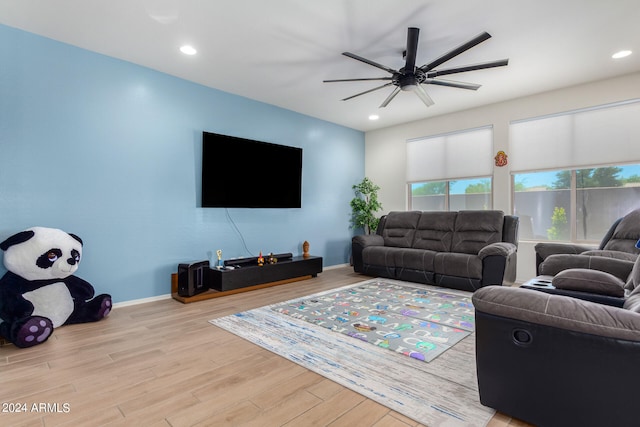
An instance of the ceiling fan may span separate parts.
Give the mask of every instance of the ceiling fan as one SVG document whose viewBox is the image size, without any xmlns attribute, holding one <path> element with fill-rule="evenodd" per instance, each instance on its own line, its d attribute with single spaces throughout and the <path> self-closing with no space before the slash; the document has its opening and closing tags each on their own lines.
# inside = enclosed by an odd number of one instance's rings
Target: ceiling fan
<svg viewBox="0 0 640 427">
<path fill-rule="evenodd" d="M 386 107 L 400 91 L 413 91 L 427 107 L 434 105 L 434 102 L 421 85 L 426 84 L 431 84 L 471 90 L 476 90 L 482 85 L 436 78 L 440 76 L 509 65 L 507 59 L 437 70 L 434 69 L 439 66 L 491 37 L 486 31 L 482 33 L 465 43 L 453 49 L 421 67 L 415 67 L 419 33 L 419 28 L 410 27 L 408 30 L 406 50 L 402 53 L 405 60 L 405 66 L 397 70 L 391 68 L 349 52 L 343 52 L 344 55 L 388 72 L 391 77 L 342 79 L 324 80 L 324 83 L 378 80 L 388 80 L 388 83 L 342 99 L 344 101 L 393 85 L 396 87 L 380 106 L 380 108 Z"/>
</svg>

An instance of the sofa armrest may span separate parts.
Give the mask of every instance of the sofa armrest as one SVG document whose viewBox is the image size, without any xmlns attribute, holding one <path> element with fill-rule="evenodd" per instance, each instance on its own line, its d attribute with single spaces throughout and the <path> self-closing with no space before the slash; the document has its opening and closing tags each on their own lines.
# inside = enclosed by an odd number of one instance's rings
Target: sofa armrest
<svg viewBox="0 0 640 427">
<path fill-rule="evenodd" d="M 506 242 L 498 242 L 487 245 L 477 253 L 481 260 L 489 256 L 499 256 L 508 257 L 516 252 L 517 248 L 515 244 L 510 243 Z"/>
<path fill-rule="evenodd" d="M 624 309 L 568 297 L 512 287 L 494 286 L 487 286 L 476 291 L 471 298 L 476 310 L 488 314 L 576 332 L 617 339 L 640 341 L 640 314 Z"/>
<path fill-rule="evenodd" d="M 368 234 L 366 235 L 357 235 L 352 238 L 352 261 L 355 272 L 362 273 L 364 272 L 363 265 L 363 251 L 366 247 L 371 246 L 384 246 L 384 240 L 382 236 L 377 234 Z"/>
<path fill-rule="evenodd" d="M 587 245 L 566 243 L 546 242 L 542 242 L 535 245 L 536 261 L 536 271 L 537 275 L 540 275 L 540 264 L 546 260 L 549 256 L 557 254 L 580 254 L 584 252 L 597 249 L 597 247 L 593 245 Z"/>
<path fill-rule="evenodd" d="M 362 247 L 373 246 L 384 246 L 384 240 L 382 236 L 375 234 L 367 234 L 365 235 L 357 235 L 352 238 L 352 245 L 358 245 Z"/>
<path fill-rule="evenodd" d="M 589 245 L 565 243 L 547 242 L 542 242 L 535 245 L 535 251 L 540 257 L 543 262 L 548 257 L 555 254 L 580 254 L 584 252 L 597 249 L 596 245 Z"/>
<path fill-rule="evenodd" d="M 479 251 L 478 256 L 483 264 L 482 273 L 481 286 L 494 285 L 512 285 L 516 277 L 517 255 L 517 249 L 516 245 L 506 242 L 498 242 L 486 246 Z"/>
</svg>

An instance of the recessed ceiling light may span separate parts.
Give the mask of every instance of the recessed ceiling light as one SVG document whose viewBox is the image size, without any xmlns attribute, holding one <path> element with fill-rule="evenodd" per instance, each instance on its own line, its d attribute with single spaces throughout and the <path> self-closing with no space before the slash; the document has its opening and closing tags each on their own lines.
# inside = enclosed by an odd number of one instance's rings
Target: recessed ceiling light
<svg viewBox="0 0 640 427">
<path fill-rule="evenodd" d="M 185 45 L 181 47 L 180 46 L 180 51 L 185 54 L 188 55 L 195 55 L 197 52 L 197 50 L 191 46 L 189 45 Z"/>
<path fill-rule="evenodd" d="M 621 50 L 621 51 L 614 53 L 612 56 L 613 59 L 618 59 L 626 57 L 630 55 L 631 55 L 632 51 L 628 50 Z"/>
<path fill-rule="evenodd" d="M 380 119 L 379 118 L 379 116 L 374 114 L 373 114 L 369 116 L 369 120 L 373 120 L 372 121 Z"/>
</svg>

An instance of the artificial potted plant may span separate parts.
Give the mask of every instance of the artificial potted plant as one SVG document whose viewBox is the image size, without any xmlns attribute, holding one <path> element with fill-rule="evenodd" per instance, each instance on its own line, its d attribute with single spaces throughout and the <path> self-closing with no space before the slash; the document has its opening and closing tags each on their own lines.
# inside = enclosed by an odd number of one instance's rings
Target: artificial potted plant
<svg viewBox="0 0 640 427">
<path fill-rule="evenodd" d="M 351 200 L 350 205 L 352 209 L 352 223 L 355 228 L 362 228 L 366 234 L 370 234 L 376 231 L 380 219 L 374 215 L 375 212 L 382 209 L 382 204 L 378 201 L 378 197 L 377 193 L 380 187 L 376 185 L 366 177 L 360 183 L 352 186 L 356 197 Z"/>
</svg>

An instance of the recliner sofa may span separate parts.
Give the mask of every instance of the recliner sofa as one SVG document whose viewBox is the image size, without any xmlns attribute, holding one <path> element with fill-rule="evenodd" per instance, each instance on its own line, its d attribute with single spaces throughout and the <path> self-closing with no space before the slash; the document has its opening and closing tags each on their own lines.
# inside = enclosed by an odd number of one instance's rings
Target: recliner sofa
<svg viewBox="0 0 640 427">
<path fill-rule="evenodd" d="M 501 412 L 541 427 L 558 427 L 573 426 L 590 427 L 638 425 L 637 397 L 634 392 L 640 372 L 640 257 L 635 263 L 625 285 L 630 291 L 621 308 L 563 295 L 556 295 L 522 288 L 490 286 L 473 293 L 472 301 L 475 308 L 476 333 L 476 361 L 480 402 Z M 595 280 L 601 280 L 602 273 L 594 270 L 568 269 L 564 280 L 575 280 L 577 288 L 590 276 Z"/>
<path fill-rule="evenodd" d="M 455 212 L 424 211 L 393 211 L 382 217 L 376 234 L 354 236 L 352 240 L 352 255 L 354 271 L 363 274 L 422 283 L 469 291 L 488 285 L 511 285 L 515 282 L 518 235 L 518 218 L 496 210 L 467 210 Z"/>
<path fill-rule="evenodd" d="M 626 280 L 640 251 L 635 245 L 640 237 L 640 209 L 636 209 L 614 222 L 597 247 L 589 245 L 554 242 L 542 242 L 535 245 L 536 258 L 536 270 L 538 275 L 554 276 L 564 270 L 572 268 L 581 268 L 599 270 L 612 274 L 622 280 Z"/>
</svg>

